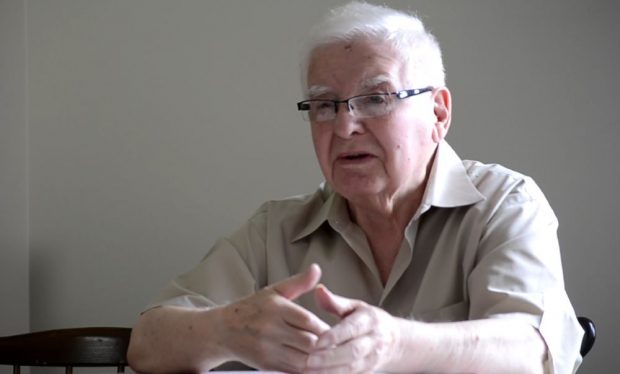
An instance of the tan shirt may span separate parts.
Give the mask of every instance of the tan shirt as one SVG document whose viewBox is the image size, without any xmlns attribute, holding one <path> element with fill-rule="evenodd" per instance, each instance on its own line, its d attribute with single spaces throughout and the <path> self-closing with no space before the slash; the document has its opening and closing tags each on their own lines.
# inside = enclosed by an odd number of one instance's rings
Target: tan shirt
<svg viewBox="0 0 620 374">
<path fill-rule="evenodd" d="M 405 236 L 386 284 L 382 283 L 364 232 L 349 217 L 346 200 L 325 185 L 313 194 L 265 203 L 237 232 L 218 241 L 196 268 L 172 281 L 152 305 L 178 305 L 204 307 L 228 303 L 303 270 L 313 263 L 318 263 L 323 271 L 322 282 L 335 293 L 376 305 L 396 316 L 430 322 L 496 318 L 523 319 L 539 330 L 549 349 L 548 371 L 555 373 L 570 373 L 575 371 L 581 361 L 579 349 L 583 332 L 565 292 L 557 233 L 557 220 L 545 197 L 532 179 L 497 165 L 487 165 L 472 161 L 462 161 L 447 143 L 443 142 L 439 146 L 421 206 L 406 229 Z M 310 294 L 297 299 L 298 303 L 330 323 L 336 321 L 316 306 Z"/>
</svg>

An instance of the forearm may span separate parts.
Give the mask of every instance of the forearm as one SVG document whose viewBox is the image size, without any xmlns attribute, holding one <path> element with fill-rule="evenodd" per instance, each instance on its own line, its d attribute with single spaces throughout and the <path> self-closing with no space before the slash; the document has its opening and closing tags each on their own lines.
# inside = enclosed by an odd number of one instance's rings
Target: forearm
<svg viewBox="0 0 620 374">
<path fill-rule="evenodd" d="M 488 319 L 483 320 L 443 323 L 422 323 L 413 321 L 399 320 L 401 327 L 398 347 L 395 351 L 392 359 L 385 369 L 396 372 L 427 372 L 508 373 L 542 373 L 544 369 L 543 363 L 546 355 L 546 346 L 540 335 L 531 325 L 513 321 Z"/>
<path fill-rule="evenodd" d="M 153 309 L 141 315 L 136 325 L 133 329 L 128 354 L 128 359 L 131 366 L 136 372 L 149 373 L 198 372 L 207 370 L 220 364 L 228 359 L 226 351 L 218 339 L 219 333 L 217 329 L 220 324 L 222 309 L 218 308 L 207 310 L 164 306 Z"/>
<path fill-rule="evenodd" d="M 135 371 L 146 373 L 202 372 L 228 361 L 238 361 L 251 367 L 295 373 L 303 371 L 306 364 L 309 352 L 313 349 L 318 337 L 330 328 L 323 320 L 291 301 L 314 289 L 321 275 L 319 266 L 311 265 L 307 270 L 264 288 L 253 294 L 228 304 L 210 309 L 195 309 L 175 307 L 162 307 L 153 309 L 143 314 L 134 328 L 128 353 L 129 362 Z"/>
</svg>

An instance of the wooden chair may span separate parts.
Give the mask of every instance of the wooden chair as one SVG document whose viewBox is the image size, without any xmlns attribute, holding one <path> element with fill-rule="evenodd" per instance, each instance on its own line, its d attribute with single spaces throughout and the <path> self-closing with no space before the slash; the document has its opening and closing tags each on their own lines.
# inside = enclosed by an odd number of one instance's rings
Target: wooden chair
<svg viewBox="0 0 620 374">
<path fill-rule="evenodd" d="M 581 356 L 584 358 L 593 346 L 596 338 L 596 328 L 594 322 L 588 318 L 584 316 L 579 316 L 577 319 L 584 330 L 584 334 L 581 345 L 580 352 Z"/>
<path fill-rule="evenodd" d="M 12 365 L 14 374 L 20 374 L 20 366 L 44 366 L 65 367 L 65 374 L 72 374 L 73 367 L 117 367 L 117 373 L 124 373 L 124 368 L 128 366 L 126 355 L 131 332 L 131 328 L 109 327 L 88 327 L 84 328 L 70 328 L 28 333 L 12 336 L 0 337 L 0 365 Z"/>
</svg>

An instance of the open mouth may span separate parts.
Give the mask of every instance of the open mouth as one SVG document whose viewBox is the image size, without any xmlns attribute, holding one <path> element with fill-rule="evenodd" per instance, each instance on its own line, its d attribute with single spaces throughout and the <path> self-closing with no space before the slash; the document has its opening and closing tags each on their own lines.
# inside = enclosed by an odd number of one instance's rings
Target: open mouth
<svg viewBox="0 0 620 374">
<path fill-rule="evenodd" d="M 348 154 L 341 156 L 342 159 L 352 161 L 356 161 L 363 160 L 374 157 L 374 156 L 368 153 L 367 153 L 359 152 L 361 153 L 356 153 Z"/>
</svg>

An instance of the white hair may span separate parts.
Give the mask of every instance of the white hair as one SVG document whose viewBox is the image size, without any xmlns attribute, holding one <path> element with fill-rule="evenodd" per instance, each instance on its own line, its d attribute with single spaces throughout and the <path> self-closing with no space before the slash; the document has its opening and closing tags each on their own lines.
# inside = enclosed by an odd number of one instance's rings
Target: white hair
<svg viewBox="0 0 620 374">
<path fill-rule="evenodd" d="M 311 56 L 318 47 L 334 43 L 365 38 L 389 45 L 402 59 L 403 63 L 408 64 L 415 75 L 415 83 L 421 86 L 445 86 L 445 74 L 440 47 L 435 37 L 425 29 L 424 25 L 417 16 L 383 6 L 369 4 L 364 2 L 354 1 L 331 10 L 312 30 L 302 54 L 301 69 L 303 90 L 307 88 L 307 77 Z"/>
</svg>

